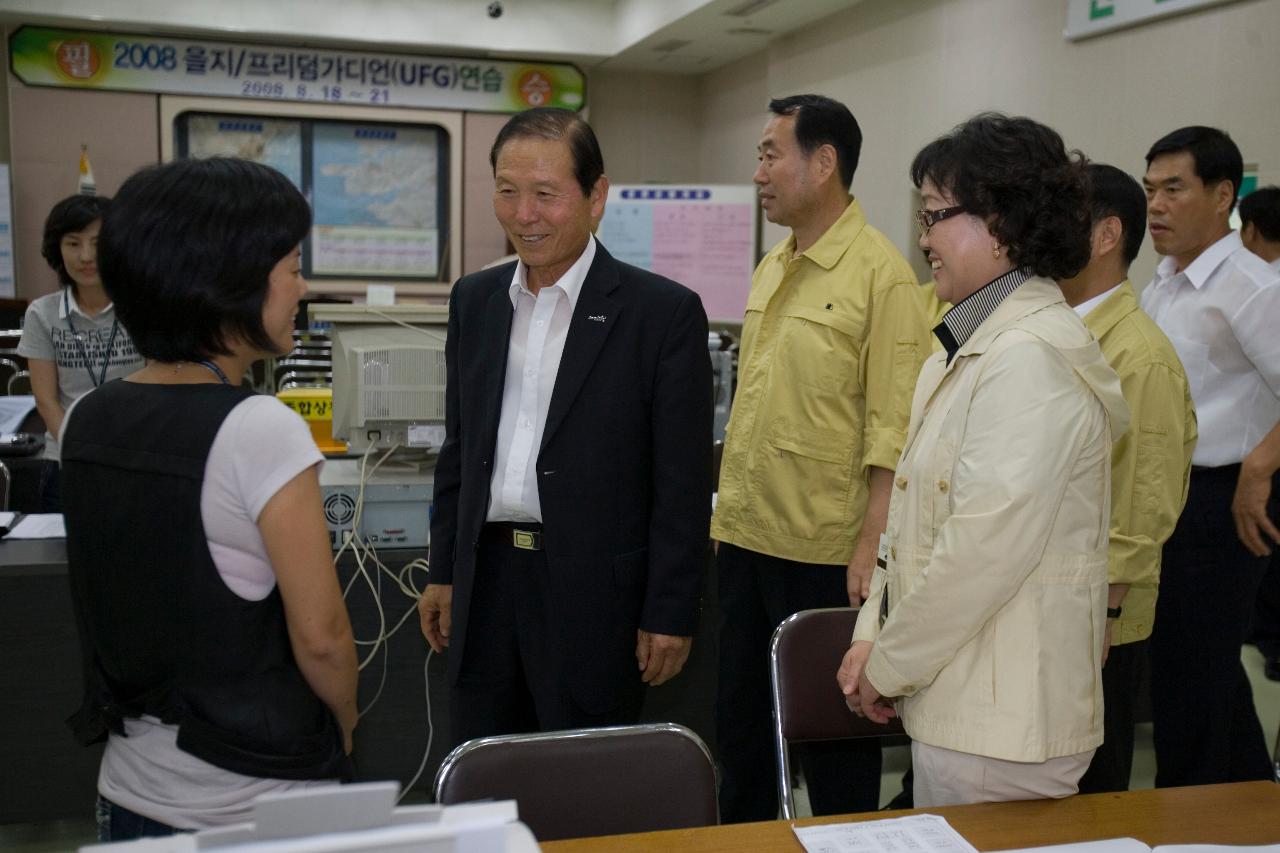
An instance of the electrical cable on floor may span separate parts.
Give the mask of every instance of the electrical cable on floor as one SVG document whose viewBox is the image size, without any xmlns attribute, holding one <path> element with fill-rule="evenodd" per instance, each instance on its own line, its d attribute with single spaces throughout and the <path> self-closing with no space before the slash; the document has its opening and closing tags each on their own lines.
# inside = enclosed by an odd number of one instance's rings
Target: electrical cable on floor
<svg viewBox="0 0 1280 853">
<path fill-rule="evenodd" d="M 428 722 L 428 736 L 422 759 L 416 772 L 409 783 L 404 786 L 397 800 L 397 806 L 418 782 L 426 768 L 429 758 L 434 735 L 434 722 L 431 710 L 431 702 L 429 682 L 429 663 L 434 654 L 434 649 L 429 648 L 423 666 L 424 695 Z"/>
</svg>

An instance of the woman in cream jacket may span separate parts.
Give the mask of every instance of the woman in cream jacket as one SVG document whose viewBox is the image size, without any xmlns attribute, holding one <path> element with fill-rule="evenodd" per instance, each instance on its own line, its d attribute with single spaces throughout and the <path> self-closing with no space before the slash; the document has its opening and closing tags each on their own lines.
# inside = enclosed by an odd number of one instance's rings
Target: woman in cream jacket
<svg viewBox="0 0 1280 853">
<path fill-rule="evenodd" d="M 1101 656 L 1106 606 L 1111 441 L 1127 427 L 1128 414 L 1117 379 L 1092 338 L 1051 279 L 1073 275 L 1091 255 L 1086 173 L 1080 158 L 1069 156 L 1057 132 L 1030 120 L 984 113 L 922 149 L 912 165 L 912 178 L 922 192 L 920 245 L 931 261 L 940 298 L 955 305 L 935 331 L 944 346 L 924 366 L 915 391 L 907 443 L 898 466 L 881 560 L 838 678 L 852 711 L 882 721 L 899 714 L 913 742 L 916 806 L 1071 795 L 1103 735 Z"/>
</svg>

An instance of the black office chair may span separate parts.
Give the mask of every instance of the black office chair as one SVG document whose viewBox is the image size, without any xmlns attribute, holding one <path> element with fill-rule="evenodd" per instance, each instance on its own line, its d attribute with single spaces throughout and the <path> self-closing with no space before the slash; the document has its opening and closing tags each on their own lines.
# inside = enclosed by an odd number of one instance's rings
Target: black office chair
<svg viewBox="0 0 1280 853">
<path fill-rule="evenodd" d="M 441 764 L 434 781 L 435 801 L 446 805 L 477 800 L 517 800 L 520 820 L 529 826 L 539 841 L 714 825 L 719 824 L 715 765 L 705 744 L 694 732 L 677 724 L 661 723 L 479 738 L 456 747 Z"/>
<path fill-rule="evenodd" d="M 6 389 L 8 395 L 28 395 L 32 394 L 30 375 L 28 371 L 24 370 L 20 370 L 8 377 Z"/>
<path fill-rule="evenodd" d="M 900 721 L 895 718 L 888 724 L 878 724 L 857 716 L 849 710 L 836 680 L 836 674 L 850 643 L 858 613 L 856 608 L 830 608 L 801 611 L 785 619 L 773 633 L 770 652 L 777 780 L 784 819 L 795 819 L 796 813 L 788 748 L 790 743 L 862 737 L 879 737 L 904 733 Z"/>
</svg>

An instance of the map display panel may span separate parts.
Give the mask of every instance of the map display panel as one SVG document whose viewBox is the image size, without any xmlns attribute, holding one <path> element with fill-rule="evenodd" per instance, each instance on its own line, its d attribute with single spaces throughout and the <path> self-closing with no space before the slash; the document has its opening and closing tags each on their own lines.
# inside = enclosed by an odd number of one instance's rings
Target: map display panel
<svg viewBox="0 0 1280 853">
<path fill-rule="evenodd" d="M 384 277 L 436 278 L 440 266 L 438 216 L 440 131 L 430 128 L 325 122 L 314 124 L 312 147 L 312 189 L 315 219 L 311 250 L 311 272 L 321 275 L 372 275 Z"/>
<path fill-rule="evenodd" d="M 266 165 L 281 171 L 299 190 L 303 188 L 302 122 L 251 117 L 206 115 L 185 115 L 188 156 L 199 159 L 214 157 L 237 157 Z"/>
</svg>

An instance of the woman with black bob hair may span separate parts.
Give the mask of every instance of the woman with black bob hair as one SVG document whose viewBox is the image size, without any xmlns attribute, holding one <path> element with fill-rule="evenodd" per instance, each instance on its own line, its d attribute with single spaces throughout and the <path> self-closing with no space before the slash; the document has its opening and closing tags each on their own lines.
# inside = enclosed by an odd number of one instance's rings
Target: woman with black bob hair
<svg viewBox="0 0 1280 853">
<path fill-rule="evenodd" d="M 1029 119 L 983 113 L 925 147 L 910 168 L 921 194 L 920 243 L 933 267 L 939 297 L 954 304 L 935 331 L 944 348 L 927 361 L 918 380 L 907 442 L 897 469 L 882 557 L 838 678 L 852 711 L 880 722 L 899 715 L 911 739 L 916 807 L 1073 795 L 1103 734 L 1101 659 L 1106 606 L 1111 440 L 1127 427 L 1128 413 L 1114 372 L 1051 278 L 1075 275 L 1091 256 L 1087 174 L 1082 157 L 1068 154 L 1058 133 Z"/>
<path fill-rule="evenodd" d="M 285 177 L 269 167 L 235 159 L 180 160 L 142 170 L 124 183 L 104 221 L 97 250 L 104 284 L 148 365 L 124 379 L 107 383 L 78 401 L 67 415 L 62 434 L 69 569 L 87 685 L 82 707 L 69 721 L 83 744 L 108 740 L 99 775 L 99 838 L 108 841 L 223 825 L 248 820 L 255 795 L 349 778 L 357 671 L 351 628 L 334 571 L 318 484 L 319 453 L 303 420 L 278 401 L 241 387 L 239 380 L 254 361 L 291 350 L 294 318 L 307 285 L 300 275 L 299 245 L 311 226 L 307 202 Z"/>
<path fill-rule="evenodd" d="M 38 410 L 47 428 L 40 488 L 40 507 L 42 512 L 62 512 L 58 444 L 56 440 L 67 408 L 79 397 L 108 380 L 128 375 L 144 364 L 104 290 L 97 267 L 97 242 L 102 219 L 111 201 L 104 196 L 74 195 L 57 202 L 49 213 L 44 226 L 41 253 L 58 278 L 59 290 L 33 300 L 26 312 L 17 354 L 27 357 L 32 391 Z"/>
</svg>

